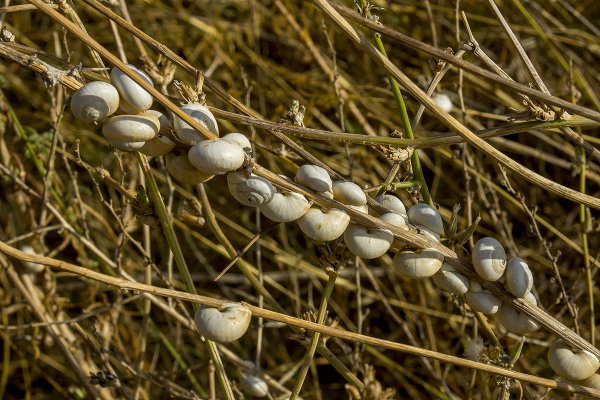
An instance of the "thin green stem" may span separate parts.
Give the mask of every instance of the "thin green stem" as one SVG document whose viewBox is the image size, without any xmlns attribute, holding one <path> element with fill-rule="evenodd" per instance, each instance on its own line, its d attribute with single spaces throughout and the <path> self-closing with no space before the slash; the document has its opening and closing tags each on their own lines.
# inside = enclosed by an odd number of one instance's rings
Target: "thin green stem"
<svg viewBox="0 0 600 400">
<path fill-rule="evenodd" d="M 297 380 L 289 399 L 294 400 L 296 399 L 300 392 L 311 364 L 316 350 L 319 343 L 320 333 L 314 331 L 310 347 L 305 357 L 305 361 L 300 372 Z M 329 278 L 326 285 L 318 312 L 317 323 L 323 324 L 325 320 L 328 302 L 334 287 L 338 272 L 331 268 L 327 270 Z"/>
<path fill-rule="evenodd" d="M 190 273 L 177 238 L 169 215 L 167 211 L 148 162 L 146 156 L 136 151 L 139 164 L 144 174 L 148 188 L 148 192 L 158 216 L 169 247 L 172 253 L 180 274 L 184 282 L 187 291 L 192 294 L 197 294 L 197 292 Z M 224 396 L 229 400 L 234 400 L 234 396 L 221 359 L 217 349 L 215 343 L 207 339 L 205 341 L 211 359 L 215 365 L 217 370 L 217 374 Z M 194 309 L 197 310 L 199 305 L 194 303 Z"/>
<path fill-rule="evenodd" d="M 588 297 L 590 330 L 590 343 L 595 347 L 595 317 L 594 296 L 593 292 L 594 286 L 591 273 L 591 267 L 589 255 L 587 232 L 588 219 L 587 217 L 588 209 L 585 205 L 581 204 L 579 206 L 579 217 L 582 248 L 583 251 L 584 265 L 586 277 L 586 284 L 588 293 Z M 583 193 L 585 193 L 586 187 L 586 153 L 578 146 L 577 151 L 579 154 L 580 165 L 579 190 Z"/>
</svg>

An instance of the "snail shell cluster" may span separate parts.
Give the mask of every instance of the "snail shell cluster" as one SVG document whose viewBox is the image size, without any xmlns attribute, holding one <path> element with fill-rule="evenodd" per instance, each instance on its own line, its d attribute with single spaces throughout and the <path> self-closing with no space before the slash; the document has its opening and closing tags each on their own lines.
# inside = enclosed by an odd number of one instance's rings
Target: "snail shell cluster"
<svg viewBox="0 0 600 400">
<path fill-rule="evenodd" d="M 196 312 L 194 317 L 194 321 L 198 331 L 207 339 L 220 343 L 228 343 L 236 340 L 242 337 L 248 329 L 252 315 L 250 310 L 240 303 L 225 303 L 222 307 L 216 308 L 205 306 L 200 307 Z"/>
</svg>

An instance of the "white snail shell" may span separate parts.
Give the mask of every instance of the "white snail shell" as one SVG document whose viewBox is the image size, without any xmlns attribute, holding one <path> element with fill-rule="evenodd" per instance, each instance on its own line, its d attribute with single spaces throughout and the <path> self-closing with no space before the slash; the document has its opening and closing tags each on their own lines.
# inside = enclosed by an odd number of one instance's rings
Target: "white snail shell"
<svg viewBox="0 0 600 400">
<path fill-rule="evenodd" d="M 446 94 L 440 93 L 442 94 L 437 94 L 433 96 L 432 95 L 432 100 L 444 111 L 447 113 L 451 112 L 453 108 L 453 104 L 449 96 Z"/>
<path fill-rule="evenodd" d="M 504 273 L 506 266 L 506 254 L 503 247 L 496 239 L 489 237 L 485 237 L 476 242 L 472 254 L 472 261 L 476 271 L 480 277 L 487 281 L 497 281 Z"/>
<path fill-rule="evenodd" d="M 513 307 L 513 305 L 507 302 L 502 302 L 501 307 L 495 315 L 496 320 L 508 331 L 519 335 L 523 335 L 534 332 L 539 329 L 539 325 L 533 320 L 519 312 Z M 537 302 L 534 296 L 529 292 L 523 300 L 537 307 Z"/>
<path fill-rule="evenodd" d="M 441 269 L 436 274 L 432 276 L 432 279 L 437 286 L 444 291 L 459 295 L 463 295 L 468 291 L 469 285 L 469 279 L 447 263 L 443 263 Z"/>
<path fill-rule="evenodd" d="M 350 221 L 350 216 L 343 211 L 338 209 L 329 209 L 324 211 L 313 207 L 308 210 L 298 221 L 299 228 L 310 238 L 317 241 L 330 241 L 339 238 L 344 232 L 348 226 Z"/>
<path fill-rule="evenodd" d="M 506 266 L 505 275 L 505 286 L 509 292 L 518 297 L 522 297 L 529 293 L 533 285 L 533 277 L 531 271 L 525 261 L 522 258 L 514 257 L 509 259 Z"/>
<path fill-rule="evenodd" d="M 409 208 L 407 213 L 409 222 L 414 225 L 421 226 L 433 232 L 441 235 L 443 232 L 443 222 L 439 213 L 436 209 L 424 203 L 419 203 Z"/>
<path fill-rule="evenodd" d="M 146 113 L 151 114 L 157 118 L 158 118 L 160 125 L 159 131 L 158 133 L 162 135 L 169 135 L 171 131 L 171 123 L 168 117 L 163 114 L 162 112 L 155 110 L 147 110 Z"/>
<path fill-rule="evenodd" d="M 156 157 L 164 155 L 168 153 L 175 148 L 176 144 L 168 137 L 160 134 L 154 138 L 149 140 L 144 143 L 143 147 L 141 147 L 139 151 L 144 154 L 148 156 Z"/>
<path fill-rule="evenodd" d="M 250 396 L 257 397 L 265 397 L 269 392 L 268 386 L 266 382 L 262 379 L 256 376 L 252 375 L 244 375 L 240 383 L 240 386 L 243 392 Z"/>
<path fill-rule="evenodd" d="M 71 99 L 71 111 L 75 117 L 83 121 L 90 122 L 94 122 L 99 121 L 111 115 L 117 110 L 119 103 L 119 95 L 117 89 L 109 83 L 101 81 L 93 81 L 85 85 L 75 92 Z"/>
<path fill-rule="evenodd" d="M 382 229 L 370 228 L 356 224 L 350 224 L 344 233 L 344 241 L 350 252 L 359 257 L 365 259 L 372 259 L 380 257 L 387 252 L 393 242 L 394 236 L 390 231 Z"/>
<path fill-rule="evenodd" d="M 274 195 L 272 200 L 268 203 L 260 205 L 259 208 L 262 214 L 269 219 L 275 222 L 290 222 L 296 220 L 305 214 L 310 208 L 311 204 L 303 195 L 292 192 L 287 192 L 283 193 L 277 192 Z"/>
<path fill-rule="evenodd" d="M 181 110 L 206 127 L 210 131 L 219 136 L 219 131 L 217 122 L 213 114 L 209 110 L 208 108 L 198 103 L 189 103 L 180 107 Z M 174 117 L 174 128 L 181 142 L 188 145 L 192 145 L 205 139 L 189 125 L 179 117 Z"/>
<path fill-rule="evenodd" d="M 122 115 L 114 116 L 109 119 L 103 124 L 102 129 L 103 134 L 110 142 L 145 142 L 155 137 L 160 128 L 160 121 L 154 116 L 147 113 L 143 113 L 135 115 Z"/>
<path fill-rule="evenodd" d="M 236 340 L 242 337 L 247 330 L 251 320 L 251 311 L 240 303 L 226 303 L 219 308 L 214 308 L 206 306 L 201 307 L 195 312 L 194 321 L 198 331 L 207 339 L 220 343 L 228 343 Z"/>
<path fill-rule="evenodd" d="M 110 76 L 112 82 L 121 96 L 121 100 L 127 103 L 125 109 L 131 110 L 135 113 L 139 113 L 147 110 L 152 106 L 153 100 L 152 96 L 145 90 L 122 71 L 116 67 L 111 70 Z M 153 86 L 153 83 L 150 77 L 142 70 L 128 63 L 128 67 L 138 74 L 141 77 L 149 84 Z"/>
<path fill-rule="evenodd" d="M 257 207 L 262 204 L 266 204 L 272 200 L 276 191 L 272 184 L 267 180 L 261 177 L 253 175 L 247 178 L 245 177 L 246 173 L 242 171 L 237 172 L 229 172 L 227 176 L 228 183 L 228 187 L 233 197 L 241 203 L 248 206 Z"/>
<path fill-rule="evenodd" d="M 326 192 L 332 190 L 332 181 L 329 175 L 325 169 L 316 165 L 305 164 L 300 167 L 296 174 L 295 181 L 302 185 L 317 192 Z"/>
<path fill-rule="evenodd" d="M 590 377 L 586 379 L 579 381 L 575 381 L 576 384 L 587 387 L 596 389 L 600 389 L 600 374 L 596 373 Z"/>
<path fill-rule="evenodd" d="M 318 194 L 331 200 L 335 198 L 334 197 L 333 191 L 327 191 L 325 192 L 315 192 Z"/>
<path fill-rule="evenodd" d="M 407 212 L 405 207 L 401 200 L 397 197 L 393 195 L 389 194 L 381 194 L 374 199 L 384 207 L 391 211 L 401 215 L 406 216 Z"/>
<path fill-rule="evenodd" d="M 126 141 L 112 140 L 108 140 L 110 144 L 111 145 L 117 149 L 124 151 L 135 151 L 140 150 L 144 146 L 146 142 L 134 142 Z"/>
<path fill-rule="evenodd" d="M 197 169 L 203 173 L 213 175 L 220 175 L 238 169 L 243 165 L 245 157 L 244 149 L 236 142 L 223 139 L 215 139 L 213 140 L 204 140 L 196 143 L 189 151 L 188 156 L 189 160 Z"/>
<path fill-rule="evenodd" d="M 245 152 L 249 153 L 252 149 L 252 145 L 249 139 L 244 135 L 240 133 L 234 132 L 232 133 L 226 134 L 223 138 L 224 140 L 233 141 L 239 144 Z"/>
<path fill-rule="evenodd" d="M 45 267 L 43 264 L 36 263 L 27 261 L 23 261 L 22 263 L 26 272 L 35 274 L 44 271 Z M 26 253 L 33 255 L 37 255 L 37 254 L 33 248 L 29 245 L 22 245 L 21 247 L 20 245 L 20 250 Z"/>
<path fill-rule="evenodd" d="M 212 175 L 204 174 L 196 169 L 189 161 L 186 153 L 179 151 L 175 151 L 167 154 L 165 158 L 167 170 L 171 176 L 180 182 L 195 185 L 209 180 L 214 176 Z"/>
<path fill-rule="evenodd" d="M 469 289 L 465 295 L 466 302 L 472 310 L 480 312 L 489 315 L 497 313 L 501 305 L 501 300 L 488 291 L 483 289 L 477 282 L 471 281 L 470 284 Z"/>
<path fill-rule="evenodd" d="M 426 227 L 418 225 L 416 225 L 416 226 L 420 233 L 424 235 L 430 239 L 435 241 L 439 243 L 440 241 L 440 234 L 432 231 Z"/>
<path fill-rule="evenodd" d="M 367 198 L 363 190 L 356 184 L 352 182 L 348 181 L 335 181 L 332 186 L 334 199 L 342 203 L 347 205 L 360 206 L 367 204 Z"/>
<path fill-rule="evenodd" d="M 444 260 L 444 256 L 438 251 L 434 249 L 423 249 L 416 252 L 409 251 L 397 253 L 394 258 L 393 263 L 397 270 L 403 275 L 410 278 L 423 278 L 430 277 L 440 270 Z"/>
<path fill-rule="evenodd" d="M 593 354 L 585 350 L 577 351 L 573 351 L 561 338 L 552 344 L 548 351 L 548 361 L 552 369 L 559 375 L 566 379 L 579 381 L 590 378 L 600 367 L 600 363 L 597 357 Z"/>
</svg>

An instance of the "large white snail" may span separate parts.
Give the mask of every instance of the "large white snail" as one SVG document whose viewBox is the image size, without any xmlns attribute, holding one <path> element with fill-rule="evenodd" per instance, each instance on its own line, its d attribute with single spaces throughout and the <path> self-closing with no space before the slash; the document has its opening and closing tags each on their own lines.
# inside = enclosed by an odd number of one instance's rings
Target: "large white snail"
<svg viewBox="0 0 600 400">
<path fill-rule="evenodd" d="M 438 251 L 434 249 L 423 249 L 416 252 L 409 251 L 397 253 L 394 258 L 393 262 L 396 269 L 403 275 L 410 278 L 422 278 L 431 277 L 440 270 L 444 260 L 444 256 Z"/>
<path fill-rule="evenodd" d="M 517 297 L 524 297 L 531 289 L 533 285 L 533 276 L 528 266 L 524 260 L 518 257 L 514 257 L 508 260 L 505 272 L 505 281 L 504 283 L 508 291 Z"/>
<path fill-rule="evenodd" d="M 350 224 L 344 233 L 344 241 L 350 252 L 359 257 L 365 259 L 373 259 L 381 256 L 387 252 L 391 245 L 394 239 L 394 234 L 390 231 L 385 229 L 369 228 L 359 224 Z M 395 226 L 406 227 L 404 219 L 401 215 L 394 213 L 386 213 L 379 218 Z"/>
<path fill-rule="evenodd" d="M 432 279 L 437 286 L 444 291 L 459 295 L 465 294 L 468 290 L 469 286 L 469 279 L 450 265 L 444 262 L 441 267 L 441 268 L 436 274 L 432 276 Z"/>
<path fill-rule="evenodd" d="M 76 118 L 86 122 L 95 122 L 100 121 L 113 114 L 117 110 L 119 103 L 119 95 L 117 89 L 109 83 L 101 81 L 93 81 L 85 85 L 75 92 L 71 99 L 71 111 Z"/>
<path fill-rule="evenodd" d="M 317 241 L 329 241 L 334 240 L 341 236 L 347 228 L 350 221 L 350 216 L 343 211 L 338 209 L 333 209 L 323 210 L 312 207 L 303 216 L 299 218 L 298 223 L 301 230 L 310 238 Z"/>
<path fill-rule="evenodd" d="M 480 284 L 474 281 L 470 281 L 469 289 L 464 296 L 467 303 L 472 310 L 480 312 L 484 314 L 491 315 L 497 313 L 502 303 L 500 299 L 488 291 L 483 289 Z"/>
<path fill-rule="evenodd" d="M 384 207 L 393 212 L 407 217 L 407 212 L 405 207 L 401 200 L 397 197 L 393 195 L 389 194 L 382 194 L 376 197 L 375 196 L 375 200 Z"/>
<path fill-rule="evenodd" d="M 548 351 L 548 361 L 552 369 L 559 375 L 566 379 L 578 381 L 584 380 L 589 378 L 600 368 L 600 363 L 597 357 L 593 354 L 585 350 L 577 351 L 572 350 L 561 338 L 552 344 Z"/>
<path fill-rule="evenodd" d="M 476 271 L 480 277 L 487 281 L 497 281 L 504 273 L 506 266 L 506 254 L 501 244 L 495 239 L 491 237 L 485 237 L 476 242 L 472 254 L 472 261 Z"/>
<path fill-rule="evenodd" d="M 218 125 L 214 115 L 210 112 L 208 108 L 198 103 L 189 103 L 180 107 L 181 111 L 182 111 L 204 126 L 210 131 L 218 136 L 219 132 Z M 199 142 L 205 139 L 193 128 L 179 117 L 175 117 L 173 125 L 177 135 L 182 143 L 189 145 L 193 145 L 198 142 Z"/>
<path fill-rule="evenodd" d="M 303 195 L 292 192 L 276 192 L 271 201 L 265 204 L 261 204 L 259 208 L 262 214 L 269 219 L 276 222 L 288 222 L 295 221 L 306 213 L 310 209 L 311 204 Z"/>
<path fill-rule="evenodd" d="M 305 164 L 300 167 L 296 174 L 295 181 L 302 185 L 317 192 L 327 192 L 332 190 L 333 183 L 329 175 L 325 169 L 316 165 Z"/>
<path fill-rule="evenodd" d="M 424 203 L 419 203 L 409 208 L 407 214 L 409 222 L 417 227 L 421 232 L 437 242 L 440 242 L 440 236 L 443 232 L 443 222 L 439 213 L 436 209 Z"/>
<path fill-rule="evenodd" d="M 122 101 L 127 104 L 120 106 L 124 111 L 130 113 L 139 113 L 147 110 L 152 106 L 153 100 L 152 96 L 144 89 L 132 79 L 119 69 L 115 67 L 111 71 L 110 76 L 113 84 L 119 92 Z M 142 70 L 128 63 L 128 67 L 129 67 L 149 84 L 153 86 L 153 83 L 150 77 Z"/>
<path fill-rule="evenodd" d="M 252 174 L 248 175 L 247 171 L 231 171 L 227 175 L 228 188 L 233 197 L 241 203 L 248 206 L 255 207 L 269 203 L 275 195 L 276 191 L 272 184 L 264 178 Z"/>
<path fill-rule="evenodd" d="M 237 141 L 232 141 L 221 138 L 212 140 L 205 140 L 198 142 L 189 149 L 188 158 L 191 164 L 203 173 L 211 175 L 220 175 L 238 169 L 243 165 L 245 158 L 245 153 L 243 149 Z"/>
<path fill-rule="evenodd" d="M 160 129 L 160 123 L 158 119 L 151 114 L 145 113 L 134 115 L 124 115 L 114 116 L 107 120 L 102 127 L 103 134 L 112 145 L 122 150 L 136 150 L 142 147 L 146 141 L 154 138 Z"/>
<path fill-rule="evenodd" d="M 332 186 L 333 198 L 342 203 L 347 205 L 358 206 L 364 206 L 367 202 L 367 198 L 363 190 L 356 184 L 352 182 L 346 181 L 335 181 Z"/>
<path fill-rule="evenodd" d="M 194 321 L 199 332 L 207 339 L 220 343 L 228 343 L 236 340 L 242 337 L 247 330 L 251 320 L 251 311 L 240 303 L 226 303 L 219 308 L 214 308 L 206 306 L 201 307 L 195 312 Z"/>
</svg>

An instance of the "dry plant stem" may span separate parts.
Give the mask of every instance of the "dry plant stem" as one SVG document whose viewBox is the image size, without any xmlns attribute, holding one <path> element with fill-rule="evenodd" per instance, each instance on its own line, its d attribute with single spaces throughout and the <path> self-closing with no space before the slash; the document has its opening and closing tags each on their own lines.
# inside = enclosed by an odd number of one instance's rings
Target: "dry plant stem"
<svg viewBox="0 0 600 400">
<path fill-rule="evenodd" d="M 392 75 L 388 75 L 388 79 L 391 86 L 392 91 L 400 116 L 403 128 L 408 139 L 414 139 L 414 135 L 412 129 L 411 124 L 403 97 L 399 85 Z M 414 151 L 411 156 L 411 161 L 413 170 L 415 177 L 420 183 L 420 191 L 425 202 L 431 206 L 433 206 L 433 202 L 426 182 L 423 173 L 419 157 L 418 152 Z M 381 39 L 381 35 L 376 33 L 374 36 L 374 40 L 377 48 L 383 57 L 388 58 L 384 45 Z M 361 0 L 362 11 L 367 18 L 371 17 L 368 2 L 365 0 Z"/>
<path fill-rule="evenodd" d="M 443 110 L 405 75 L 390 61 L 379 53 L 375 47 L 370 44 L 364 36 L 357 31 L 325 0 L 313 0 L 354 42 L 355 42 L 378 64 L 382 66 L 397 79 L 404 88 L 430 111 L 443 123 L 484 154 L 493 158 L 501 164 L 524 179 L 544 189 L 557 195 L 579 203 L 585 204 L 596 209 L 600 209 L 600 199 L 584 194 L 556 183 L 526 168 L 497 150 L 480 138 Z"/>
<path fill-rule="evenodd" d="M 149 93 L 162 105 L 191 126 L 206 139 L 216 139 L 217 136 L 184 112 L 159 91 L 147 82 L 124 63 L 79 28 L 41 0 L 27 0 L 33 4 L 82 41 L 87 45 L 96 51 L 113 65 L 117 67 Z"/>
<path fill-rule="evenodd" d="M 579 218 L 581 233 L 581 246 L 583 250 L 584 267 L 586 276 L 586 282 L 588 295 L 588 299 L 590 328 L 590 343 L 595 346 L 595 327 L 596 325 L 594 299 L 594 285 L 592 277 L 588 244 L 588 237 L 587 233 L 588 229 L 588 209 L 584 205 L 580 205 Z M 585 192 L 586 186 L 586 157 L 584 152 L 580 150 L 580 191 Z"/>
<path fill-rule="evenodd" d="M 420 52 L 425 52 L 435 57 L 445 61 L 459 68 L 494 82 L 500 85 L 514 90 L 515 92 L 524 94 L 541 102 L 554 105 L 578 115 L 584 116 L 600 123 L 600 113 L 591 109 L 577 105 L 554 96 L 549 95 L 525 85 L 520 84 L 509 79 L 504 78 L 473 64 L 458 58 L 444 51 L 431 46 L 414 39 L 362 17 L 354 11 L 339 5 L 332 2 L 327 2 L 331 7 L 336 10 L 346 18 L 388 37 L 400 42 L 406 46 Z"/>
<path fill-rule="evenodd" d="M 148 162 L 146 156 L 136 151 L 139 164 L 145 176 L 148 187 L 148 193 L 154 205 L 170 249 L 172 252 L 180 274 L 184 281 L 186 290 L 191 293 L 196 294 L 197 292 L 177 238 L 174 229 Z M 211 359 L 215 365 L 220 384 L 225 397 L 230 400 L 234 399 L 233 393 L 225 369 L 214 342 L 205 338 L 205 343 Z M 194 308 L 196 310 L 197 304 Z"/>
<path fill-rule="evenodd" d="M 600 398 L 600 390 L 592 389 L 568 383 L 539 377 L 465 359 L 411 346 L 354 333 L 311 322 L 279 313 L 263 309 L 244 303 L 255 317 L 260 317 L 317 332 L 326 335 L 350 341 L 357 342 L 419 356 L 423 356 L 451 364 L 507 377 L 542 386 L 580 394 L 584 394 Z M 189 302 L 196 304 L 203 304 L 217 308 L 230 301 L 226 299 L 221 300 L 205 296 L 148 285 L 120 278 L 113 277 L 65 262 L 47 257 L 25 253 L 0 241 L 0 252 L 20 260 L 39 263 L 125 290 L 139 291 Z"/>
<path fill-rule="evenodd" d="M 277 175 L 257 165 L 253 165 L 254 173 L 269 180 L 278 186 L 304 195 L 314 201 L 321 206 L 328 208 L 338 208 L 350 215 L 352 219 L 366 226 L 390 230 L 397 238 L 418 248 L 434 248 L 439 251 L 445 256 L 445 260 L 460 272 L 477 281 L 485 288 L 506 301 L 512 302 L 513 306 L 519 311 L 532 318 L 562 338 L 574 347 L 584 349 L 591 352 L 600 358 L 600 351 L 547 313 L 537 307 L 530 304 L 507 293 L 505 289 L 497 283 L 483 281 L 474 271 L 470 263 L 459 258 L 455 252 L 436 242 L 416 233 L 416 230 L 404 230 L 383 221 L 370 215 L 365 214 L 348 207 L 341 203 L 310 192 L 297 184 L 286 181 Z"/>
<path fill-rule="evenodd" d="M 304 363 L 300 369 L 299 374 L 289 399 L 291 400 L 295 400 L 299 395 L 309 369 L 312 363 L 315 352 L 320 339 L 320 332 L 314 332 L 312 338 L 310 346 L 306 355 Z M 327 314 L 327 304 L 332 293 L 338 273 L 337 271 L 329 267 L 326 271 L 329 277 L 325 288 L 319 309 L 317 319 L 318 324 L 323 325 Z"/>
</svg>

